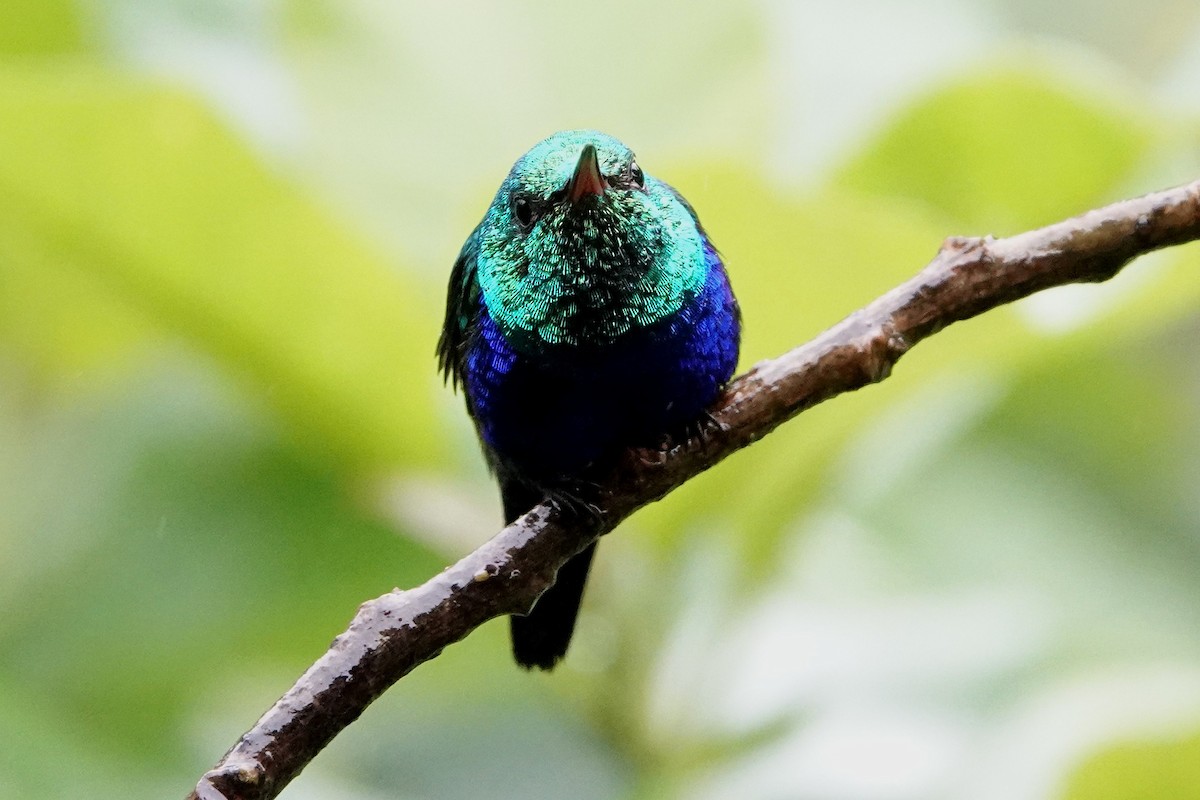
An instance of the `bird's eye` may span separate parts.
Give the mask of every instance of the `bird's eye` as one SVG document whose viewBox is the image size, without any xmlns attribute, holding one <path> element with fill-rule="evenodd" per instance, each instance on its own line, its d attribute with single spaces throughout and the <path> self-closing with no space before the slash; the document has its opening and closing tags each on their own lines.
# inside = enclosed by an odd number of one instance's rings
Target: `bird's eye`
<svg viewBox="0 0 1200 800">
<path fill-rule="evenodd" d="M 533 206 L 528 197 L 523 194 L 517 194 L 512 199 L 511 204 L 513 217 L 522 228 L 529 228 L 533 222 L 534 213 Z"/>
<path fill-rule="evenodd" d="M 630 176 L 633 183 L 640 188 L 644 188 L 645 182 L 645 177 L 643 172 L 639 165 L 635 162 L 632 162 L 630 168 Z"/>
</svg>

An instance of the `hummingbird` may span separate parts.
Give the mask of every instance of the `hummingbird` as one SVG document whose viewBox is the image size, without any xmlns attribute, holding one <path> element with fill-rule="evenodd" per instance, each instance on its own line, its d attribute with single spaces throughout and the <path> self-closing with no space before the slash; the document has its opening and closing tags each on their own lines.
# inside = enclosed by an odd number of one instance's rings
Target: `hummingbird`
<svg viewBox="0 0 1200 800">
<path fill-rule="evenodd" d="M 498 481 L 506 525 L 547 499 L 572 508 L 589 476 L 632 446 L 651 446 L 699 431 L 707 412 L 736 370 L 742 317 L 722 260 L 692 207 L 674 188 L 644 172 L 629 147 L 612 137 L 593 130 L 559 131 L 535 145 L 514 164 L 480 222 L 464 243 L 451 272 L 437 358 L 444 379 L 463 393 L 487 462 Z M 596 544 L 570 559 L 527 614 L 510 617 L 514 659 L 524 668 L 552 669 L 567 652 Z"/>
</svg>

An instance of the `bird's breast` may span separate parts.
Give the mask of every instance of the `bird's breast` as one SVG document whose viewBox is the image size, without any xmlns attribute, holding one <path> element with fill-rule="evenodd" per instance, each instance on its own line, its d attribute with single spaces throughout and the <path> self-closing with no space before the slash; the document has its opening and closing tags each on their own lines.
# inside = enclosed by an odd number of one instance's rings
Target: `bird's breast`
<svg viewBox="0 0 1200 800">
<path fill-rule="evenodd" d="M 483 315 L 467 365 L 467 391 L 484 443 L 506 461 L 532 473 L 572 474 L 622 444 L 643 442 L 695 418 L 712 400 L 736 367 L 739 332 L 736 306 L 723 271 L 717 266 L 708 275 L 704 286 L 684 307 L 650 325 L 633 329 L 605 344 L 545 346 L 539 351 L 521 351 L 488 313 Z"/>
<path fill-rule="evenodd" d="M 541 229 L 518 241 L 508 237 L 484 238 L 479 259 L 479 279 L 485 308 L 518 349 L 534 350 L 561 345 L 587 347 L 613 343 L 630 332 L 657 324 L 692 301 L 704 285 L 708 267 L 705 245 L 695 226 L 678 230 L 656 223 L 637 225 L 604 224 L 604 218 L 566 215 Z"/>
</svg>

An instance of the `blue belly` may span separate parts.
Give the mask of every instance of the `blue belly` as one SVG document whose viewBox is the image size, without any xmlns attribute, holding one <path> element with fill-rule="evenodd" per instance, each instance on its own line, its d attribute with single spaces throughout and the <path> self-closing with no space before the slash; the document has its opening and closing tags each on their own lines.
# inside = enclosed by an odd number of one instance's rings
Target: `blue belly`
<svg viewBox="0 0 1200 800">
<path fill-rule="evenodd" d="M 649 327 L 636 330 L 605 346 L 551 349 L 532 358 L 513 350 L 484 308 L 466 358 L 465 383 L 469 406 L 483 442 L 500 462 L 534 480 L 548 481 L 578 475 L 590 465 L 630 445 L 655 443 L 665 433 L 674 432 L 701 416 L 736 369 L 740 331 L 737 306 L 716 253 L 710 253 L 711 272 L 701 292 L 676 314 Z"/>
</svg>

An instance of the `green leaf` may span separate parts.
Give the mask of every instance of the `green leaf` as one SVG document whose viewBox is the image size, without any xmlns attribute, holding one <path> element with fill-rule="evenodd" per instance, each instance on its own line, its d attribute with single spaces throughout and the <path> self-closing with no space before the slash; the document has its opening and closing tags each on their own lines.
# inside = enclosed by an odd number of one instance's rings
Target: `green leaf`
<svg viewBox="0 0 1200 800">
<path fill-rule="evenodd" d="M 32 349 L 38 363 L 67 371 L 92 358 L 111 362 L 112 350 L 133 340 L 178 335 L 241 377 L 283 415 L 299 444 L 316 455 L 359 469 L 410 462 L 438 452 L 432 437 L 433 348 L 438 322 L 433 304 L 329 214 L 267 168 L 200 105 L 176 91 L 128 82 L 102 72 L 68 70 L 38 73 L 0 72 L 0 213 L 4 236 L 0 274 L 5 317 L 0 333 Z"/>
<path fill-rule="evenodd" d="M 992 68 L 936 91 L 899 114 L 863 154 L 850 160 L 835 176 L 835 185 L 856 191 L 911 199 L 929 204 L 965 228 L 945 233 L 992 233 L 1002 235 L 1045 224 L 1078 213 L 1103 200 L 1110 200 L 1155 143 L 1149 121 L 1128 103 L 1088 85 L 1051 78 L 1055 71 L 1023 65 Z"/>
<path fill-rule="evenodd" d="M 83 49 L 83 33 L 78 4 L 69 0 L 5 0 L 0 10 L 0 56 L 58 55 Z"/>
<path fill-rule="evenodd" d="M 1197 800 L 1200 796 L 1200 733 L 1174 740 L 1127 743 L 1106 750 L 1088 759 L 1072 777 L 1063 796 L 1064 800 L 1177 800 Z"/>
</svg>

